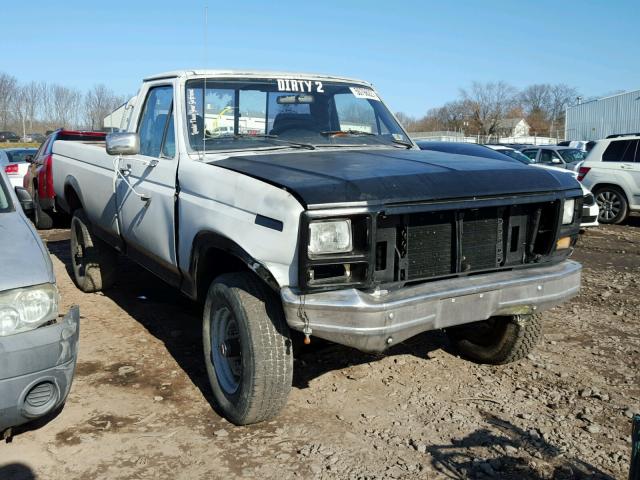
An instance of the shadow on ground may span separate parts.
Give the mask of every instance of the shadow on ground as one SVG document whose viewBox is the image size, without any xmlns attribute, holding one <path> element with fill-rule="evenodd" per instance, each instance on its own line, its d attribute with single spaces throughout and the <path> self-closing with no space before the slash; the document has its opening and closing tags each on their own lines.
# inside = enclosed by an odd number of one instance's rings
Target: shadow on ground
<svg viewBox="0 0 640 480">
<path fill-rule="evenodd" d="M 614 480 L 614 478 L 590 464 L 581 460 L 566 458 L 558 447 L 546 441 L 536 433 L 534 435 L 491 413 L 484 412 L 485 421 L 496 430 L 479 429 L 463 438 L 446 445 L 435 445 L 427 447 L 427 452 L 431 455 L 433 467 L 448 478 L 461 480 L 471 478 L 483 479 L 536 480 L 571 480 L 575 479 Z M 484 449 L 486 461 L 477 459 L 473 454 L 480 448 Z M 545 461 L 529 461 L 520 457 L 525 451 L 530 455 Z"/>
<path fill-rule="evenodd" d="M 27 466 L 23 464 L 19 463 L 13 463 L 6 465 L 0 465 L 0 479 L 5 480 L 34 480 L 37 478 L 33 471 Z"/>
</svg>

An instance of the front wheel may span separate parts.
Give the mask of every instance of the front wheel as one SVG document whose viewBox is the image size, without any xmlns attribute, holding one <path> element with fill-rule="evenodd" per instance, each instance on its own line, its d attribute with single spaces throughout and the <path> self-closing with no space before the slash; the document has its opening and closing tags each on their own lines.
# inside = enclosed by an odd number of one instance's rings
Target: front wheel
<svg viewBox="0 0 640 480">
<path fill-rule="evenodd" d="M 515 315 L 511 316 L 493 317 L 487 320 L 476 322 L 447 329 L 447 333 L 454 346 L 462 355 L 475 362 L 490 364 L 505 364 L 522 359 L 532 351 L 542 335 L 542 323 L 539 315 Z"/>
<path fill-rule="evenodd" d="M 208 291 L 203 316 L 203 342 L 206 368 L 216 403 L 223 415 L 235 425 L 244 425 L 260 422 L 275 417 L 285 405 L 292 384 L 293 364 L 293 353 L 289 332 L 279 300 L 259 279 L 249 273 L 241 272 L 222 275 L 214 280 Z"/>
</svg>

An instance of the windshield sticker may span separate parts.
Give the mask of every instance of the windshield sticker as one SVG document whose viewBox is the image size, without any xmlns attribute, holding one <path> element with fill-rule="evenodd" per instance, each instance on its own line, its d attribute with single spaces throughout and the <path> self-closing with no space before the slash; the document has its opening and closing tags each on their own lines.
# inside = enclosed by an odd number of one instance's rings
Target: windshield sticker
<svg viewBox="0 0 640 480">
<path fill-rule="evenodd" d="M 324 93 L 323 84 L 319 81 L 302 80 L 284 79 L 277 79 L 278 91 L 291 92 L 313 93 L 315 92 L 320 93 Z"/>
<path fill-rule="evenodd" d="M 197 120 L 197 109 L 196 98 L 194 89 L 188 89 L 187 102 L 187 115 L 189 123 L 189 129 L 190 135 L 199 135 Z"/>
<path fill-rule="evenodd" d="M 379 101 L 379 97 L 377 95 L 372 89 L 361 87 L 350 87 L 351 92 L 356 98 L 374 100 Z"/>
</svg>

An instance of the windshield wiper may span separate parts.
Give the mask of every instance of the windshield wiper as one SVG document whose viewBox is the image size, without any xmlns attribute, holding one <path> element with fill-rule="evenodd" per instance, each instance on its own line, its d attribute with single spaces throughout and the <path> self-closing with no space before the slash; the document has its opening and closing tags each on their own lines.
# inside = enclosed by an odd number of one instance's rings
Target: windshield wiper
<svg viewBox="0 0 640 480">
<path fill-rule="evenodd" d="M 328 136 L 352 135 L 355 136 L 366 136 L 381 137 L 379 135 L 372 133 L 359 130 L 347 129 L 349 130 L 342 130 L 326 131 L 320 132 L 321 135 Z M 390 141 L 395 144 L 401 145 L 409 149 L 413 147 L 413 144 L 400 140 L 394 138 Z M 381 144 L 389 145 L 389 143 L 381 139 L 377 138 Z"/>
<path fill-rule="evenodd" d="M 401 140 L 399 140 L 394 138 L 392 141 L 395 144 L 401 145 L 406 147 L 408 149 L 414 148 L 412 143 Z"/>
<path fill-rule="evenodd" d="M 345 135 L 360 135 L 373 136 L 377 136 L 376 134 L 368 132 L 366 132 L 358 130 L 349 129 L 347 130 L 339 130 L 325 131 L 321 131 L 320 134 L 324 136 Z"/>
<path fill-rule="evenodd" d="M 306 143 L 297 142 L 281 139 L 277 135 L 269 134 L 251 135 L 247 134 L 234 134 L 233 137 L 236 138 L 258 138 L 271 140 L 289 145 L 296 148 L 305 148 L 311 150 L 315 150 L 316 148 L 314 145 Z"/>
</svg>

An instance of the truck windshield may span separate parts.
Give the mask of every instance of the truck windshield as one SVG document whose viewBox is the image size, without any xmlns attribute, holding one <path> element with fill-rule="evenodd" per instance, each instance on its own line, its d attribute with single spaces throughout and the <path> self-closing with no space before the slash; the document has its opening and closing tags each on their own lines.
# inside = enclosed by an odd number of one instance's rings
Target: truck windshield
<svg viewBox="0 0 640 480">
<path fill-rule="evenodd" d="M 187 134 L 191 148 L 197 151 L 248 149 L 290 144 L 315 146 L 400 145 L 411 146 L 411 142 L 391 114 L 371 88 L 362 85 L 301 79 L 283 78 L 284 79 L 223 81 L 212 79 L 200 79 L 187 81 L 185 93 Z"/>
</svg>

